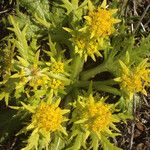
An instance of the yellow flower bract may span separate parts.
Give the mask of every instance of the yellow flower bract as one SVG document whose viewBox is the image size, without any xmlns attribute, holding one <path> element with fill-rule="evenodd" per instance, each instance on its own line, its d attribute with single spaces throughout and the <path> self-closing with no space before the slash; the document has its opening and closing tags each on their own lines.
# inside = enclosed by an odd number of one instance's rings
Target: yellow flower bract
<svg viewBox="0 0 150 150">
<path fill-rule="evenodd" d="M 75 53 L 77 53 L 81 56 L 79 57 L 83 57 L 85 61 L 87 61 L 87 57 L 89 56 L 95 61 L 96 61 L 95 56 L 95 55 L 100 56 L 102 56 L 100 52 L 99 51 L 99 44 L 97 40 L 98 39 L 88 39 L 88 36 L 87 38 L 84 34 L 84 36 L 82 36 L 75 38 L 75 46 L 76 44 L 75 49 Z"/>
<path fill-rule="evenodd" d="M 95 102 L 91 102 L 87 105 L 86 110 L 86 115 L 88 119 L 87 124 L 86 122 L 86 126 L 89 130 L 90 129 L 95 132 L 99 132 L 104 130 L 109 126 L 112 121 L 112 116 L 109 106 L 101 102 L 93 103 Z"/>
<path fill-rule="evenodd" d="M 88 24 L 91 34 L 92 32 L 92 38 L 93 36 L 96 37 L 105 37 L 110 35 L 114 32 L 114 28 L 113 25 L 121 21 L 118 19 L 113 18 L 112 14 L 116 13 L 117 9 L 105 10 L 107 9 L 98 8 L 98 10 L 96 11 L 90 11 L 88 15 L 89 16 L 85 16 L 86 22 L 87 20 L 87 26 Z"/>
<path fill-rule="evenodd" d="M 114 107 L 113 105 L 104 103 L 104 99 L 102 98 L 98 101 L 95 100 L 95 96 L 94 98 L 91 94 L 88 98 L 86 97 L 82 97 L 82 100 L 85 100 L 83 104 L 81 101 L 81 104 L 79 108 L 77 106 L 77 114 L 78 112 L 80 116 L 78 117 L 79 123 L 81 119 L 86 121 L 82 122 L 82 126 L 91 132 L 94 132 L 100 134 L 101 132 L 105 132 L 105 131 L 109 130 L 109 128 L 114 122 L 118 122 L 119 120 L 115 118 L 113 114 L 112 113 L 112 107 Z"/>
<path fill-rule="evenodd" d="M 54 62 L 51 67 L 53 72 L 56 73 L 64 73 L 64 63 L 59 61 L 58 62 Z"/>
<path fill-rule="evenodd" d="M 43 86 L 43 85 L 48 83 L 49 79 L 49 77 L 36 65 L 31 65 L 31 66 L 27 68 L 28 67 L 23 67 L 19 73 L 20 78 L 20 82 L 17 84 L 16 88 L 20 88 L 20 85 L 24 85 L 28 83 L 31 87 L 37 88 L 39 86 Z"/>
<path fill-rule="evenodd" d="M 132 69 L 127 68 L 127 67 L 121 60 L 120 63 L 122 67 L 122 71 L 121 76 L 119 80 L 121 81 L 121 88 L 127 93 L 128 93 L 129 96 L 132 97 L 134 93 L 139 92 L 143 92 L 141 93 L 146 94 L 145 87 L 145 86 L 149 86 L 150 82 L 149 84 L 150 78 L 150 71 L 146 66 L 146 60 L 145 60 L 139 64 L 140 65 L 136 67 L 131 70 Z"/>
<path fill-rule="evenodd" d="M 65 88 L 64 87 L 64 85 L 62 81 L 58 79 L 51 79 L 49 85 L 52 89 L 57 90 Z"/>
<path fill-rule="evenodd" d="M 123 74 L 121 78 L 122 82 L 121 84 L 122 88 L 127 90 L 130 93 L 140 92 L 144 92 L 144 89 L 147 84 L 148 86 L 148 81 L 147 83 L 148 77 L 148 70 L 146 69 L 141 69 L 143 70 L 139 70 L 137 73 L 137 71 L 133 72 L 130 72 L 130 74 Z"/>
<path fill-rule="evenodd" d="M 49 105 L 43 102 L 44 103 L 41 103 L 34 115 L 33 114 L 32 120 L 34 123 L 34 125 L 40 129 L 45 129 L 47 131 L 53 132 L 59 129 L 63 120 L 62 110 L 58 107 L 56 107 L 56 106 L 52 104 L 53 105 Z"/>
</svg>

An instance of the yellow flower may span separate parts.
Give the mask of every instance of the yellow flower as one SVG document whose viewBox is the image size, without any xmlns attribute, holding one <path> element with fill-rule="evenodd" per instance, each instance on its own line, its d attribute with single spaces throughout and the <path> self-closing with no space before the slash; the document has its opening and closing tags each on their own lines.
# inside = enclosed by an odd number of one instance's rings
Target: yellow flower
<svg viewBox="0 0 150 150">
<path fill-rule="evenodd" d="M 121 21 L 118 19 L 113 18 L 113 14 L 115 14 L 117 10 L 118 9 L 113 9 L 107 10 L 103 8 L 98 8 L 97 10 L 91 11 L 89 12 L 88 16 L 85 16 L 86 21 L 88 26 L 89 26 L 89 29 L 92 35 L 92 37 L 105 37 L 111 35 L 114 31 L 114 24 L 118 23 L 119 22 Z"/>
<path fill-rule="evenodd" d="M 35 87 L 42 86 L 46 85 L 48 83 L 49 79 L 49 77 L 48 76 L 43 74 L 44 75 L 32 77 L 30 81 L 29 80 L 29 85 L 35 88 Z"/>
<path fill-rule="evenodd" d="M 81 99 L 86 99 L 84 103 L 81 104 L 81 108 L 78 108 L 77 106 L 77 112 L 79 113 L 80 117 L 78 117 L 79 123 L 81 119 L 82 120 L 85 120 L 82 122 L 82 126 L 87 129 L 91 132 L 97 133 L 100 134 L 102 132 L 107 132 L 114 122 L 118 122 L 119 120 L 119 119 L 115 117 L 112 113 L 113 110 L 112 109 L 113 105 L 104 103 L 104 99 L 102 98 L 98 101 L 96 102 L 94 97 L 91 95 L 87 98 L 83 98 Z"/>
<path fill-rule="evenodd" d="M 98 56 L 102 56 L 100 52 L 99 53 L 100 47 L 100 45 L 97 39 L 88 37 L 86 34 L 80 34 L 80 35 L 74 38 L 75 48 L 75 53 L 78 53 L 80 56 L 81 57 L 86 61 L 87 61 L 87 57 L 89 56 L 95 61 L 96 61 L 95 56 L 95 55 Z"/>
<path fill-rule="evenodd" d="M 149 74 L 150 76 L 150 71 L 146 66 L 147 59 L 146 59 L 142 62 L 136 67 L 131 70 L 121 61 L 120 62 L 122 69 L 121 78 L 120 76 L 119 80 L 121 83 L 121 87 L 126 94 L 129 95 L 130 98 L 132 98 L 134 93 L 139 92 L 143 92 L 141 93 L 146 94 L 145 87 L 150 85 L 149 83 L 150 79 Z"/>
<path fill-rule="evenodd" d="M 27 142 L 28 143 L 24 150 L 36 149 L 40 146 L 40 142 L 42 143 L 42 147 L 47 150 L 49 149 L 48 146 L 52 139 L 54 139 L 55 135 L 57 135 L 58 132 L 67 135 L 67 133 L 65 129 L 62 125 L 63 122 L 68 121 L 68 120 L 64 115 L 70 111 L 66 109 L 61 109 L 59 106 L 61 100 L 59 97 L 56 101 L 56 96 L 53 100 L 53 97 L 49 97 L 49 99 L 47 99 L 47 102 L 42 101 L 38 106 L 32 105 L 26 105 L 26 104 L 22 102 L 20 103 L 24 106 L 22 107 L 27 110 L 31 113 L 32 113 L 32 120 L 30 124 L 20 132 L 28 132 L 26 131 L 32 130 L 32 132 Z M 55 100 L 55 102 L 54 103 L 51 101 Z"/>
<path fill-rule="evenodd" d="M 51 68 L 52 72 L 57 73 L 64 73 L 65 72 L 64 69 L 64 63 L 59 61 L 57 62 L 52 63 Z"/>
<path fill-rule="evenodd" d="M 35 112 L 32 117 L 32 121 L 35 127 L 39 129 L 44 129 L 46 131 L 53 132 L 60 129 L 61 127 L 61 123 L 66 120 L 65 119 L 63 116 L 63 110 L 62 110 L 57 106 L 53 104 L 49 105 L 43 102 L 43 103 L 40 104 L 37 108 Z"/>
<path fill-rule="evenodd" d="M 43 86 L 47 84 L 49 80 L 48 74 L 47 76 L 44 70 L 45 68 L 43 70 L 38 67 L 39 66 L 32 64 L 34 65 L 31 65 L 27 67 L 21 67 L 21 71 L 20 69 L 19 73 L 14 74 L 12 77 L 13 78 L 20 78 L 20 80 L 18 84 L 16 85 L 16 89 L 18 89 L 22 86 L 25 86 L 26 84 L 30 84 L 28 85 L 36 89 L 39 86 Z"/>
<path fill-rule="evenodd" d="M 94 102 L 94 100 L 89 100 L 89 101 L 86 106 L 85 109 L 85 114 L 84 114 L 87 118 L 86 117 L 87 121 L 86 120 L 85 125 L 88 129 L 93 131 L 95 132 L 99 132 L 103 131 L 107 128 L 109 128 L 109 126 L 112 122 L 113 120 L 113 116 L 110 109 L 111 107 L 108 105 L 100 101 L 98 102 Z M 90 99 L 93 99 L 93 97 L 90 97 Z"/>
<path fill-rule="evenodd" d="M 90 101 L 89 105 L 88 103 L 86 109 L 87 113 L 86 111 L 88 118 L 88 122 L 87 120 L 86 126 L 93 131 L 96 132 L 104 131 L 110 124 L 111 122 L 112 124 L 112 114 L 108 105 L 104 104 L 101 102 L 93 103 L 95 102 L 91 103 Z"/>
<path fill-rule="evenodd" d="M 58 79 L 51 79 L 49 85 L 53 90 L 55 90 L 64 89 L 64 85 L 63 81 L 62 81 Z"/>
</svg>

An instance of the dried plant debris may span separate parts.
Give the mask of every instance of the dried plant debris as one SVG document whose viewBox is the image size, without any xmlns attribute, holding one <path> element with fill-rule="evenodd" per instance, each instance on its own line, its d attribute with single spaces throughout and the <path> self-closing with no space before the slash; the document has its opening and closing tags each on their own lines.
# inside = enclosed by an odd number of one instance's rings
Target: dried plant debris
<svg viewBox="0 0 150 150">
<path fill-rule="evenodd" d="M 134 129 L 133 136 L 132 150 L 146 150 L 150 149 L 150 125 L 149 127 L 150 121 L 150 97 L 148 96 L 149 97 L 145 97 L 141 98 L 141 102 L 140 106 L 136 109 L 135 121 L 135 125 Z M 120 127 L 121 129 L 119 130 L 123 131 L 122 134 L 123 136 L 117 139 L 119 146 L 125 150 L 131 149 L 130 148 L 131 145 L 130 145 L 132 133 L 132 121 L 128 121 L 126 125 L 125 124 Z"/>
</svg>

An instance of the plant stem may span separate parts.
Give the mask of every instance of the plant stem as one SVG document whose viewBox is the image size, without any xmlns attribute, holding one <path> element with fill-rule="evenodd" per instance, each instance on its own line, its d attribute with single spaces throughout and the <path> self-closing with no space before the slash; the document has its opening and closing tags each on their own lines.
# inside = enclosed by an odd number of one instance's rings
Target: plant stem
<svg viewBox="0 0 150 150">
<path fill-rule="evenodd" d="M 85 81 L 93 77 L 97 74 L 102 72 L 110 70 L 108 68 L 108 64 L 107 63 L 103 63 L 101 64 L 96 67 L 86 71 L 83 71 L 81 74 L 81 80 L 84 80 Z"/>
<path fill-rule="evenodd" d="M 79 74 L 82 70 L 84 62 L 80 56 L 79 55 L 75 55 L 73 60 L 72 69 L 72 73 L 71 77 L 73 81 L 76 80 L 78 80 L 79 76 Z"/>
<path fill-rule="evenodd" d="M 136 100 L 135 95 L 134 93 L 133 98 L 132 109 L 132 113 L 134 118 L 131 125 L 132 126 L 131 131 L 131 135 L 130 144 L 130 148 L 128 149 L 132 150 L 133 146 L 134 134 L 135 129 L 136 115 Z"/>
<path fill-rule="evenodd" d="M 57 142 L 56 149 L 57 150 L 58 150 L 60 142 L 60 137 L 59 137 Z"/>
<path fill-rule="evenodd" d="M 98 81 L 94 81 L 92 82 L 94 86 L 102 85 L 106 85 L 111 86 L 117 84 L 117 82 L 111 79 L 110 80 Z M 87 86 L 88 87 L 91 82 L 92 81 L 79 81 L 73 85 L 76 87 L 76 86 L 79 87 L 86 87 Z"/>
<path fill-rule="evenodd" d="M 93 89 L 100 90 L 98 91 L 103 91 L 117 95 L 121 95 L 120 91 L 117 89 L 111 86 L 117 83 L 116 82 L 112 80 L 107 80 L 105 81 L 99 81 L 93 82 Z M 78 83 L 74 84 L 74 87 L 82 87 L 88 89 L 90 84 L 90 81 L 79 81 Z"/>
<path fill-rule="evenodd" d="M 142 22 L 143 19 L 149 9 L 150 5 L 150 3 L 146 8 L 142 15 L 135 28 L 133 32 L 133 34 L 135 34 L 139 27 Z"/>
</svg>

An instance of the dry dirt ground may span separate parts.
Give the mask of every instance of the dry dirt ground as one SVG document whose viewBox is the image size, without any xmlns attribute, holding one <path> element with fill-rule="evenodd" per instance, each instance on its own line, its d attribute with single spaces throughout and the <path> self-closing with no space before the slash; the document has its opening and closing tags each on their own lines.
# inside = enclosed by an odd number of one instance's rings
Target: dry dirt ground
<svg viewBox="0 0 150 150">
<path fill-rule="evenodd" d="M 150 150 L 150 93 L 147 97 L 143 96 L 141 96 L 141 98 L 139 106 L 138 105 L 135 111 L 134 121 L 128 121 L 127 124 L 124 124 L 121 126 L 122 136 L 117 139 L 118 145 L 120 147 L 124 149 L 122 150 Z"/>
</svg>

